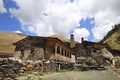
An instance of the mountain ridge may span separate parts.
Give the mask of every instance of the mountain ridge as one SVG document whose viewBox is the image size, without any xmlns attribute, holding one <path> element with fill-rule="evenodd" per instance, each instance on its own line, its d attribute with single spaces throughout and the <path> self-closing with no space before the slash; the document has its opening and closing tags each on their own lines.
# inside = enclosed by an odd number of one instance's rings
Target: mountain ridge
<svg viewBox="0 0 120 80">
<path fill-rule="evenodd" d="M 120 24 L 116 24 L 118 25 L 113 26 L 113 29 L 107 33 L 107 35 L 100 41 L 105 44 L 107 45 L 105 46 L 112 50 L 120 50 Z"/>
</svg>

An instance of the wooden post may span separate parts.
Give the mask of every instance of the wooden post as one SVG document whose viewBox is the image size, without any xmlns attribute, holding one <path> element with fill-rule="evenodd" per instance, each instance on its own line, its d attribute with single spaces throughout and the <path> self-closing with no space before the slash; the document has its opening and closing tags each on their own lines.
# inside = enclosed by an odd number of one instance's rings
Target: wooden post
<svg viewBox="0 0 120 80">
<path fill-rule="evenodd" d="M 62 52 L 61 54 L 62 50 L 60 46 L 60 57 L 62 54 Z M 61 61 L 61 56 L 60 59 Z"/>
<path fill-rule="evenodd" d="M 63 50 L 63 56 L 65 56 L 65 50 Z"/>
<path fill-rule="evenodd" d="M 63 57 L 64 55 L 63 61 L 66 61 L 64 60 L 65 58 L 65 49 L 63 52 Z"/>
<path fill-rule="evenodd" d="M 56 42 L 55 48 L 55 52 L 54 56 L 55 62 L 55 69 L 57 72 L 57 67 L 56 60 L 57 48 L 57 44 Z"/>
<path fill-rule="evenodd" d="M 56 59 L 57 49 L 57 43 L 55 46 L 55 54 L 54 59 Z"/>
<path fill-rule="evenodd" d="M 65 50 L 65 58 L 66 56 L 65 60 L 67 63 L 67 50 Z"/>
<path fill-rule="evenodd" d="M 58 69 L 60 72 L 61 67 L 60 69 L 60 64 L 58 64 Z"/>
</svg>

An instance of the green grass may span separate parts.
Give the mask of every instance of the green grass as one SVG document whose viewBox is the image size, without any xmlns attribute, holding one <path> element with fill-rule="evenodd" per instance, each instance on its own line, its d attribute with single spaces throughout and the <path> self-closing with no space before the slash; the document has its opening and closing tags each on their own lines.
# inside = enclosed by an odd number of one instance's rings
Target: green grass
<svg viewBox="0 0 120 80">
<path fill-rule="evenodd" d="M 19 76 L 23 77 L 21 76 L 26 76 L 30 75 L 26 72 L 24 73 L 23 73 Z"/>
<path fill-rule="evenodd" d="M 45 74 L 45 73 L 41 71 L 42 72 L 38 72 L 39 76 L 44 76 Z"/>
<path fill-rule="evenodd" d="M 108 70 L 100 71 L 95 71 L 97 70 L 93 71 L 94 70 L 86 71 L 81 71 L 83 72 L 79 71 L 72 71 L 58 72 L 50 73 L 46 74 L 43 76 L 31 74 L 29 75 L 32 76 L 32 80 L 39 80 L 40 77 L 42 80 L 120 80 L 120 77 L 111 70 L 109 68 Z M 24 78 L 20 79 L 21 80 Z"/>
<path fill-rule="evenodd" d="M 57 73 L 53 74 L 50 76 L 44 77 L 43 80 L 120 80 L 120 78 L 118 78 L 118 76 L 114 74 L 112 73 L 114 72 L 108 71 L 83 71 L 85 72 L 77 71 L 71 71 L 71 72 Z"/>
</svg>

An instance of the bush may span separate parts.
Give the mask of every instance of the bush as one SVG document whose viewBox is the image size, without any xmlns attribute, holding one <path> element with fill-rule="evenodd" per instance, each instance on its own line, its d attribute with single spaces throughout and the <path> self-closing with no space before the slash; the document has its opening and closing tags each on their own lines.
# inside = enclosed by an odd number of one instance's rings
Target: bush
<svg viewBox="0 0 120 80">
<path fill-rule="evenodd" d="M 62 69 L 64 70 L 60 70 L 59 72 L 67 72 L 69 70 Z"/>
<path fill-rule="evenodd" d="M 41 76 L 44 76 L 45 74 L 45 73 L 41 71 L 42 72 L 39 72 L 40 77 Z"/>
<path fill-rule="evenodd" d="M 115 66 L 116 68 L 120 68 L 120 59 L 115 62 Z"/>
<path fill-rule="evenodd" d="M 18 77 L 22 77 L 23 76 L 24 77 L 30 75 L 26 72 L 23 73 L 16 76 Z"/>
</svg>

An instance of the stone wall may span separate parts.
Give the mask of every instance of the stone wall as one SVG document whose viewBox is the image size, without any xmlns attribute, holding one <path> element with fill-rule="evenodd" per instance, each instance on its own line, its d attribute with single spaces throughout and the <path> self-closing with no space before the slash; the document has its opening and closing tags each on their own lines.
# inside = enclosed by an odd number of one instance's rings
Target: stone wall
<svg viewBox="0 0 120 80">
<path fill-rule="evenodd" d="M 15 79 L 17 75 L 18 73 L 19 75 L 19 71 L 22 65 L 22 64 L 17 61 L 10 60 L 6 59 L 0 59 L 0 80 L 17 80 Z"/>
<path fill-rule="evenodd" d="M 18 60 L 22 59 L 23 61 L 28 60 L 42 60 L 44 56 L 44 49 L 43 48 L 35 47 L 32 53 L 31 49 L 25 49 L 24 51 L 24 55 L 25 56 L 21 57 L 22 55 L 21 54 L 21 50 L 15 51 L 14 56 L 15 59 Z"/>
<path fill-rule="evenodd" d="M 36 48 L 35 47 L 34 52 L 33 60 L 40 60 L 44 59 L 44 49 L 42 48 Z"/>
<path fill-rule="evenodd" d="M 86 61 L 87 63 L 90 62 L 94 65 L 95 63 L 96 66 L 96 64 L 100 65 L 104 64 L 102 65 L 109 65 L 113 64 L 114 66 L 114 60 L 113 62 L 114 56 L 105 48 L 104 48 L 97 50 L 91 49 L 89 48 L 85 49 L 87 48 L 83 49 L 79 49 L 77 52 L 76 58 L 77 56 L 76 61 L 79 63 L 83 62 L 82 59 L 83 61 L 82 57 L 84 57 L 84 61 Z M 94 64 L 92 63 L 94 62 Z M 84 62 L 84 63 L 85 63 L 86 62 Z"/>
</svg>

